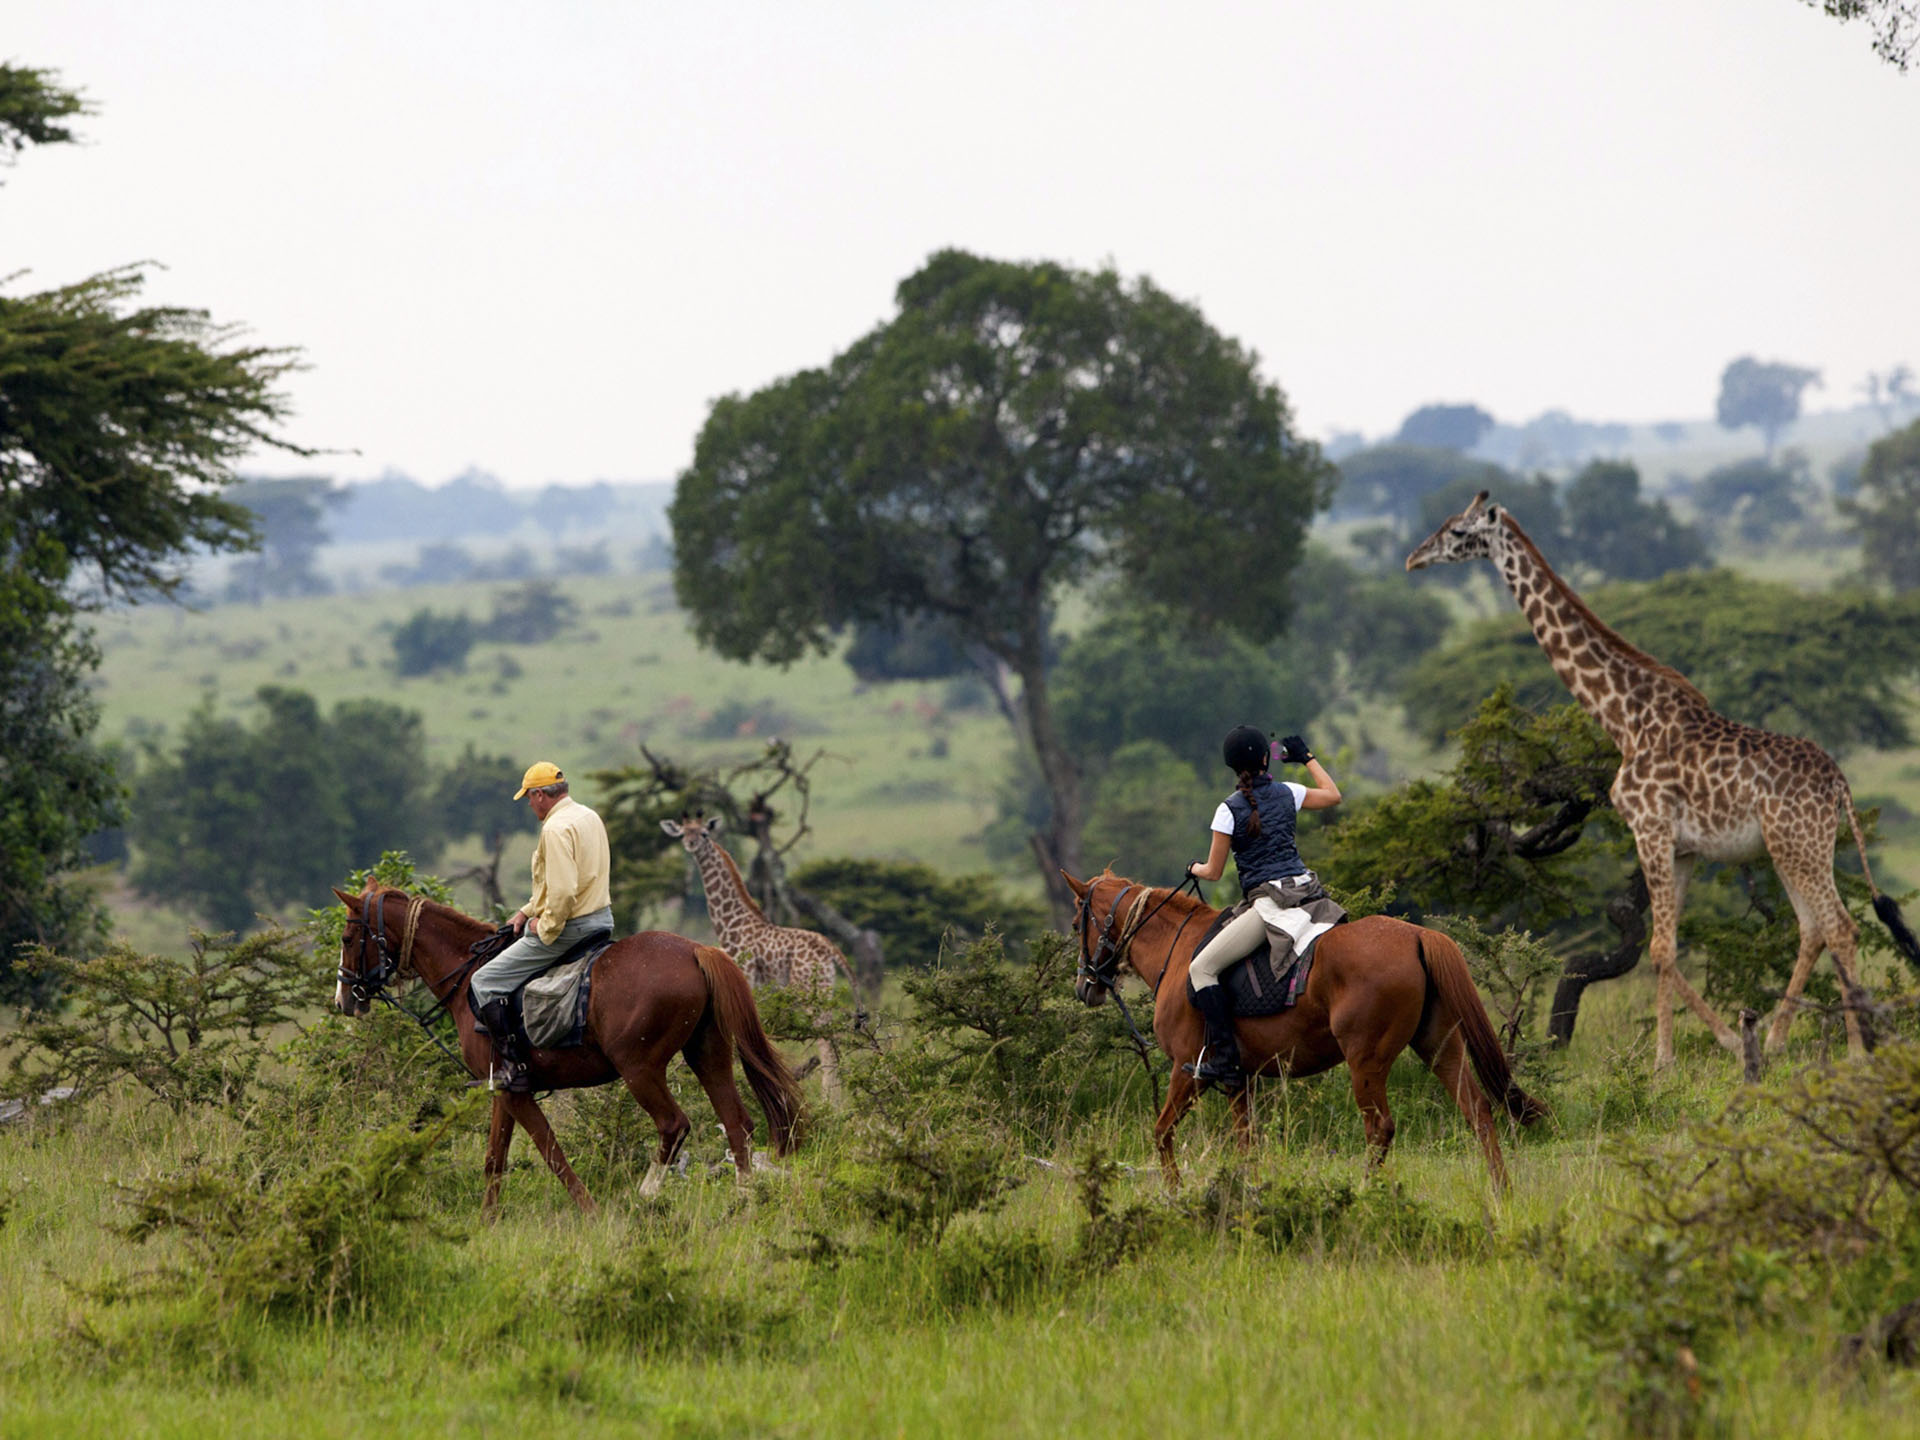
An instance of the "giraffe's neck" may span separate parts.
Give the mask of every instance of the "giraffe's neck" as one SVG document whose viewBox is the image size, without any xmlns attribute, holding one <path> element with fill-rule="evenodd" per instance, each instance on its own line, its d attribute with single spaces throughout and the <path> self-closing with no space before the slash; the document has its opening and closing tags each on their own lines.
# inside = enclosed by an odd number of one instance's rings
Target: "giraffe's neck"
<svg viewBox="0 0 1920 1440">
<path fill-rule="evenodd" d="M 1708 704 L 1686 678 L 1636 648 L 1598 619 L 1548 562 L 1510 515 L 1501 514 L 1490 556 L 1526 617 L 1536 639 L 1553 668 L 1578 703 L 1601 724 L 1623 755 L 1632 755 L 1652 729 L 1664 727 L 1681 710 Z"/>
<path fill-rule="evenodd" d="M 730 857 L 710 837 L 698 845 L 694 852 L 708 902 L 710 920 L 722 948 L 732 949 L 768 923 L 751 896 Z"/>
</svg>

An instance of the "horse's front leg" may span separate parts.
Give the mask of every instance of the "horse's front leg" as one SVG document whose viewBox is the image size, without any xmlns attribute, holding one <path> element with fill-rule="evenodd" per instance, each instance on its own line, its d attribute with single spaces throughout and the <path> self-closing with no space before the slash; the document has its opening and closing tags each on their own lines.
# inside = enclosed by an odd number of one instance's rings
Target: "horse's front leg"
<svg viewBox="0 0 1920 1440">
<path fill-rule="evenodd" d="M 499 1192 L 508 1161 L 508 1154 L 515 1123 L 506 1102 L 507 1096 L 497 1091 L 493 1097 L 488 1146 L 484 1165 L 485 1185 L 483 1200 L 483 1219 L 489 1222 L 497 1221 Z"/>
<path fill-rule="evenodd" d="M 1254 1066 L 1250 1064 L 1247 1068 L 1248 1078 L 1247 1083 L 1231 1097 L 1231 1108 L 1234 1134 L 1242 1155 L 1250 1153 L 1253 1147 L 1254 1137 L 1252 1118 L 1252 1102 Z"/>
<path fill-rule="evenodd" d="M 597 1206 L 569 1164 L 543 1112 L 531 1096 L 507 1093 L 504 1097 L 514 1119 L 526 1129 L 540 1153 L 584 1214 L 597 1213 Z"/>
<path fill-rule="evenodd" d="M 1175 1155 L 1175 1131 L 1180 1121 L 1196 1101 L 1198 1093 L 1196 1080 L 1176 1061 L 1171 1077 L 1165 1102 L 1156 1121 L 1155 1132 L 1156 1145 L 1168 1190 L 1177 1192 L 1180 1187 L 1181 1179 Z"/>
</svg>

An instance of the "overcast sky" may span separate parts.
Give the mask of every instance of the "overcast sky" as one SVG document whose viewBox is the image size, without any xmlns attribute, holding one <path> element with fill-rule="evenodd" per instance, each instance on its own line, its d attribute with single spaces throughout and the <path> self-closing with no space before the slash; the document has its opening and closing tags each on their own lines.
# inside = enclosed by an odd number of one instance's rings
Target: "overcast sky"
<svg viewBox="0 0 1920 1440">
<path fill-rule="evenodd" d="M 893 285 L 940 246 L 1144 272 L 1259 352 L 1309 434 L 1386 431 L 1428 400 L 1472 400 L 1511 422 L 1557 406 L 1594 420 L 1708 416 L 1724 363 L 1743 352 L 1823 368 L 1814 407 L 1850 404 L 1865 372 L 1920 359 L 1920 73 L 1904 77 L 1872 56 L 1869 36 L 1794 0 L 1364 0 L 1353 4 L 913 3 L 660 4 L 10 0 L 0 56 L 59 71 L 98 105 L 84 145 L 31 152 L 0 180 L 0 273 L 28 269 L 12 286 L 49 286 L 139 258 L 166 264 L 152 291 L 303 351 L 311 368 L 292 379 L 295 440 L 354 452 L 326 463 L 344 477 L 395 467 L 434 483 L 475 464 L 514 484 L 670 477 L 684 466 L 711 399 L 823 361 L 890 312 Z"/>
</svg>

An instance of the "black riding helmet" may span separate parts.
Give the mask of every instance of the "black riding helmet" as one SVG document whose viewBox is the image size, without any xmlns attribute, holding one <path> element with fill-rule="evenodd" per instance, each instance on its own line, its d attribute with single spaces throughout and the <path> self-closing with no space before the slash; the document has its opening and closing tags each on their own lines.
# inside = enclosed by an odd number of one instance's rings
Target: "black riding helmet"
<svg viewBox="0 0 1920 1440">
<path fill-rule="evenodd" d="M 1229 732 L 1223 743 L 1223 755 L 1226 765 L 1235 772 L 1248 771 L 1258 772 L 1267 769 L 1270 762 L 1269 738 L 1265 732 L 1255 727 L 1242 725 Z"/>
</svg>

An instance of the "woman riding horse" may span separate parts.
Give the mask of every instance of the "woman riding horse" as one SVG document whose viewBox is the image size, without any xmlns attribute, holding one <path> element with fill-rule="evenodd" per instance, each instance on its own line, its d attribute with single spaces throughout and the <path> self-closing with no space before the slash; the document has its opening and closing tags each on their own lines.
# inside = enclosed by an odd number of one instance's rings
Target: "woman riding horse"
<svg viewBox="0 0 1920 1440">
<path fill-rule="evenodd" d="M 1206 1044 L 1192 1072 L 1201 1085 L 1216 1084 L 1231 1095 L 1240 1091 L 1247 1081 L 1235 1035 L 1231 998 L 1220 982 L 1221 974 L 1268 942 L 1268 932 L 1279 911 L 1295 909 L 1326 894 L 1315 875 L 1301 862 L 1294 839 L 1298 811 L 1328 809 L 1341 803 L 1341 790 L 1299 736 L 1290 736 L 1271 748 L 1266 733 L 1245 724 L 1230 731 L 1223 742 L 1224 761 L 1238 776 L 1237 788 L 1215 809 L 1209 858 L 1186 867 L 1188 877 L 1213 882 L 1222 876 L 1230 847 L 1245 897 L 1193 962 L 1189 972 L 1187 998 L 1205 1022 Z M 1304 764 L 1315 786 L 1277 782 L 1268 771 L 1274 756 L 1285 762 Z"/>
</svg>

